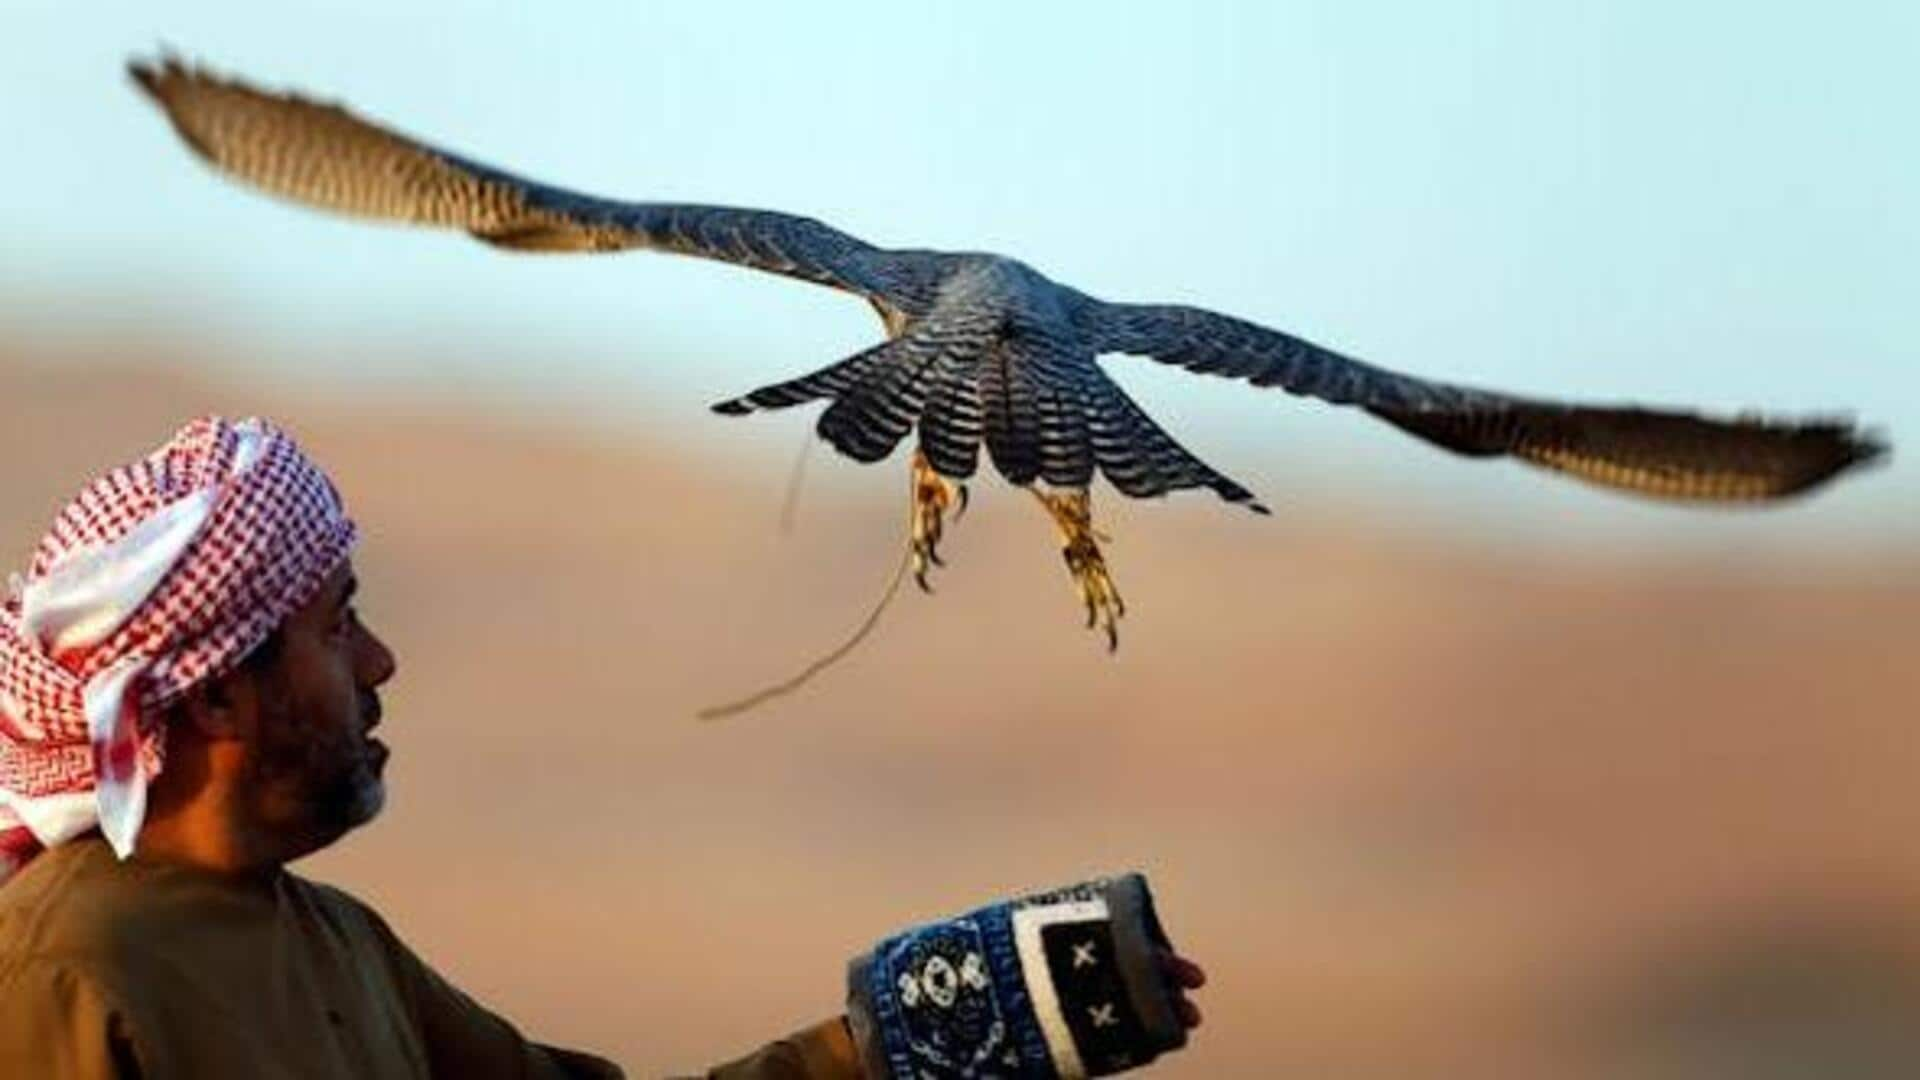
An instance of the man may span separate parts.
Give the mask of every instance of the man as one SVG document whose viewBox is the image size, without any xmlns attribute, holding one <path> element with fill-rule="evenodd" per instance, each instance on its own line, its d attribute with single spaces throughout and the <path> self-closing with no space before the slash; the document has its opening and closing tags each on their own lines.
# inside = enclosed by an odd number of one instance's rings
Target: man
<svg viewBox="0 0 1920 1080">
<path fill-rule="evenodd" d="M 284 864 L 326 846 L 380 812 L 387 747 L 371 734 L 381 717 L 377 690 L 396 673 L 395 657 L 354 611 L 353 526 L 332 483 L 284 432 L 263 421 L 208 418 L 189 424 L 150 456 L 100 477 L 63 510 L 0 609 L 0 1077 L 619 1077 L 609 1061 L 533 1042 L 449 984 L 409 950 L 375 913 L 346 894 L 286 872 Z M 1171 954 L 1138 879 L 1084 885 L 894 937 L 856 963 L 849 1021 L 837 1017 L 712 1071 L 714 1077 L 859 1077 L 954 1063 L 955 1075 L 1062 1076 L 1114 1071 L 1178 1046 L 1199 1017 L 1179 990 L 1202 982 L 1199 969 Z M 966 1038 L 972 1063 L 951 1057 Z"/>
</svg>

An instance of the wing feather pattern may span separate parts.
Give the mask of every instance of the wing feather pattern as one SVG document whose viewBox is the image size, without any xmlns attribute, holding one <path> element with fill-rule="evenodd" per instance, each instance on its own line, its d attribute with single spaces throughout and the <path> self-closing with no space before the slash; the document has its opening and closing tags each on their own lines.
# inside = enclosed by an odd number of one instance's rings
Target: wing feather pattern
<svg viewBox="0 0 1920 1080">
<path fill-rule="evenodd" d="M 769 211 L 712 206 L 610 200 L 535 182 L 435 147 L 366 121 L 341 107 L 289 94 L 267 92 L 168 60 L 156 65 L 133 63 L 130 75 L 161 107 L 182 139 L 216 169 L 275 195 L 308 205 L 358 216 L 463 230 L 495 246 L 526 251 L 593 252 L 643 249 L 705 257 L 870 295 L 882 291 L 879 249 L 812 219 Z"/>
<path fill-rule="evenodd" d="M 1437 446 L 1472 457 L 1509 456 L 1603 486 L 1662 498 L 1721 501 L 1775 498 L 1809 490 L 1849 467 L 1879 458 L 1886 447 L 1841 419 L 1786 421 L 1744 417 L 1722 419 L 1635 407 L 1586 406 L 1531 400 L 1420 379 L 1354 360 L 1291 335 L 1201 309 L 1180 306 L 1105 304 L 1095 329 L 1101 350 L 1141 355 L 1201 373 L 1237 378 L 1338 404 L 1356 406 Z"/>
</svg>

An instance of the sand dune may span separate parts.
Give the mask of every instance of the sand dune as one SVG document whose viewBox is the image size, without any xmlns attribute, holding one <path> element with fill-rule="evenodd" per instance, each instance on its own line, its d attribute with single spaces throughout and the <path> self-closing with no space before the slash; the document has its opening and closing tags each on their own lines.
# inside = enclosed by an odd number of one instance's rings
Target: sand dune
<svg viewBox="0 0 1920 1080">
<path fill-rule="evenodd" d="M 426 956 L 540 1037 L 610 1052 L 641 1076 L 700 1065 L 837 1009 L 843 959 L 889 929 L 1014 890 L 1135 866 L 1153 875 L 1171 931 L 1212 973 L 1203 1038 L 1156 1071 L 1166 1077 L 1913 1076 L 1920 1065 L 1920 663 L 1920 560 L 1767 553 L 1719 561 L 1647 551 L 1518 550 L 1362 510 L 1248 526 L 1199 497 L 1111 510 L 1116 573 L 1131 605 L 1116 658 L 1083 630 L 1046 526 L 1026 500 L 989 485 L 950 539 L 938 596 L 903 595 L 867 647 L 802 695 L 718 726 L 694 723 L 693 710 L 787 673 L 852 625 L 891 566 L 899 543 L 898 464 L 886 466 L 863 499 L 823 485 L 792 537 L 772 527 L 779 478 L 719 469 L 694 452 L 576 437 L 404 403 L 316 403 L 158 369 L 130 355 L 125 368 L 0 362 L 0 550 L 14 567 L 55 508 L 96 467 L 140 452 L 196 411 L 263 411 L 285 420 L 337 475 L 363 527 L 364 610 L 401 656 L 388 707 L 392 798 L 382 821 L 303 867 L 371 898 Z"/>
</svg>

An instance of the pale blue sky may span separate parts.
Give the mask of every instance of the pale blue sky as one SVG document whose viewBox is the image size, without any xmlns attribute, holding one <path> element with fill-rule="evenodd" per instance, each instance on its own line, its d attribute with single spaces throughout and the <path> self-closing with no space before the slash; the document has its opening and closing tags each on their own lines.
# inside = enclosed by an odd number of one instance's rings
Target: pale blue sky
<svg viewBox="0 0 1920 1080">
<path fill-rule="evenodd" d="M 216 180 L 186 154 L 120 73 L 124 59 L 162 44 L 265 84 L 297 87 L 501 166 L 601 194 L 775 207 L 813 215 L 879 244 L 1001 250 L 1100 297 L 1193 302 L 1255 319 L 1407 371 L 1534 394 L 1789 412 L 1851 409 L 1895 438 L 1896 462 L 1759 525 L 1647 507 L 1509 469 L 1457 463 L 1360 417 L 1127 359 L 1108 367 L 1195 450 L 1282 509 L 1349 486 L 1399 490 L 1436 507 L 1454 499 L 1517 527 L 1694 531 L 1732 543 L 1763 530 L 1907 533 L 1920 518 L 1920 471 L 1907 464 L 1920 423 L 1920 270 L 1919 5 L 1907 3 L 1189 3 L 745 4 L 60 3 L 7 0 L 0 49 L 0 140 L 8 166 L 0 203 L 0 318 L 27 334 L 210 333 L 228 348 L 306 377 L 416 381 L 449 371 L 551 417 L 586 403 L 602 421 L 646 423 L 720 452 L 785 464 L 806 420 L 721 421 L 704 404 L 840 358 L 876 338 L 878 320 L 847 296 L 729 267 L 643 254 L 595 259 L 509 257 L 453 235 L 375 228 L 290 209 Z"/>
</svg>

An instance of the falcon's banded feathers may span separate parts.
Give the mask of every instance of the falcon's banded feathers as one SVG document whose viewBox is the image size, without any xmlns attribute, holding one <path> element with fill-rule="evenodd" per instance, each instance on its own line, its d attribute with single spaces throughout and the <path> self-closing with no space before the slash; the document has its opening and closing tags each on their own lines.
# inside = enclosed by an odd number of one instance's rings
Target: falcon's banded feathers
<svg viewBox="0 0 1920 1080">
<path fill-rule="evenodd" d="M 192 148 L 222 171 L 292 200 L 358 215 L 463 229 L 494 245 L 521 250 L 600 251 L 645 248 L 729 261 L 855 292 L 868 299 L 886 323 L 889 340 L 836 364 L 714 406 L 727 415 L 829 399 L 818 432 L 843 453 L 863 462 L 883 459 L 915 428 L 925 461 L 944 478 L 970 477 L 982 442 L 1008 481 L 1082 490 L 1097 470 L 1128 496 L 1152 496 L 1196 486 L 1260 510 L 1248 491 L 1189 454 L 1101 372 L 1099 355 L 1126 353 L 1363 409 L 1440 447 L 1471 456 L 1511 456 L 1604 486 L 1662 497 L 1713 500 L 1763 499 L 1804 491 L 1885 449 L 1841 420 L 1716 419 L 1629 407 L 1589 407 L 1530 400 L 1424 380 L 1363 363 L 1277 331 L 1194 307 L 1105 303 L 1050 280 L 1019 262 L 992 254 L 879 249 L 809 218 L 746 209 L 608 200 L 535 183 L 375 126 L 336 106 L 258 90 L 168 61 L 156 67 L 135 63 L 131 71 Z"/>
</svg>

